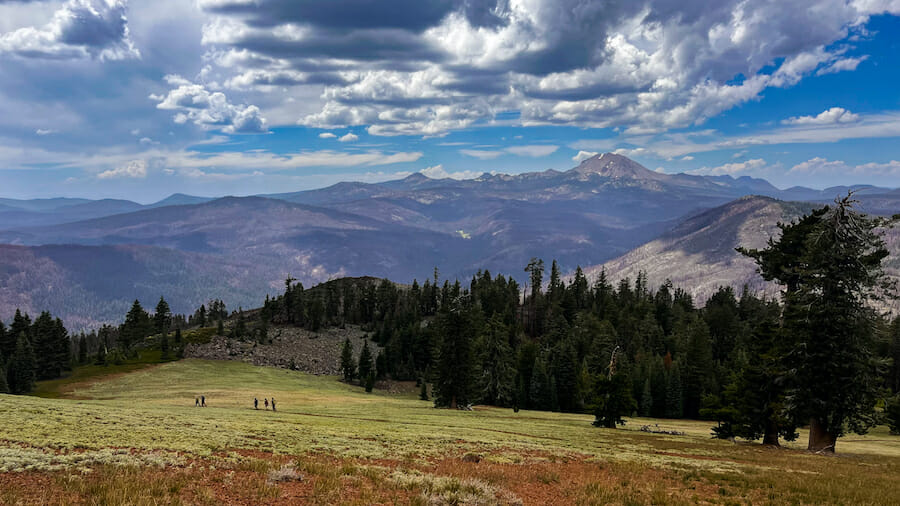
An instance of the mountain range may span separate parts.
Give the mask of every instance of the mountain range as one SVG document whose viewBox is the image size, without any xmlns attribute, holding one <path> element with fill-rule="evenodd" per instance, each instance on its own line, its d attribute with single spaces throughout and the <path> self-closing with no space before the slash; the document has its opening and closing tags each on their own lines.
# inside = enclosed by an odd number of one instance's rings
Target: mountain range
<svg viewBox="0 0 900 506">
<path fill-rule="evenodd" d="M 279 292 L 289 274 L 307 285 L 340 276 L 370 275 L 404 281 L 429 278 L 436 265 L 444 277 L 467 277 L 482 269 L 525 277 L 522 270 L 531 258 L 557 259 L 565 272 L 581 266 L 594 273 L 603 265 L 610 274 L 633 277 L 639 269 L 647 272 L 652 284 L 668 278 L 703 297 L 718 284 L 754 284 L 752 265 L 734 255 L 733 248 L 740 244 L 759 246 L 775 231 L 775 221 L 793 218 L 809 208 L 857 188 L 864 211 L 876 214 L 900 213 L 900 191 L 873 187 L 838 187 L 821 190 L 796 187 L 782 191 L 760 178 L 656 173 L 621 155 L 609 153 L 589 158 L 571 170 L 513 174 L 486 174 L 470 180 L 433 179 L 417 173 L 403 179 L 374 184 L 347 182 L 316 190 L 246 197 L 206 198 L 177 194 L 149 206 L 122 200 L 45 199 L 41 200 L 0 199 L 0 262 L 0 318 L 8 319 L 17 306 L 32 312 L 49 309 L 77 327 L 119 320 L 135 297 L 150 305 L 163 294 L 176 312 L 189 312 L 210 298 L 221 298 L 232 308 L 256 305 L 265 295 Z"/>
</svg>

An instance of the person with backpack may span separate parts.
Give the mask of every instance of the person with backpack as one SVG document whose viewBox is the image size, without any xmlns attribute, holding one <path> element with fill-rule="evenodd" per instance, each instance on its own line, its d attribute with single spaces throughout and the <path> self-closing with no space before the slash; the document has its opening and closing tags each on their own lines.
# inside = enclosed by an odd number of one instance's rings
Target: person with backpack
<svg viewBox="0 0 900 506">
<path fill-rule="evenodd" d="M 254 409 L 257 410 L 258 410 L 258 398 L 255 397 L 254 400 Z"/>
</svg>

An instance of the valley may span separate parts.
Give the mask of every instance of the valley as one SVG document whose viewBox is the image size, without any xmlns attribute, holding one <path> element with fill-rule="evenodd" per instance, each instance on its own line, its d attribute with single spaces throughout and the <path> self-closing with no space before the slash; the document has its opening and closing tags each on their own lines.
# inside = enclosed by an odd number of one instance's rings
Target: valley
<svg viewBox="0 0 900 506">
<path fill-rule="evenodd" d="M 694 296 L 702 299 L 721 284 L 740 289 L 742 285 L 760 286 L 749 263 L 733 257 L 739 239 L 761 245 L 774 231 L 774 221 L 759 226 L 763 211 L 735 211 L 742 206 L 783 206 L 784 212 L 767 212 L 765 219 L 790 219 L 816 203 L 827 203 L 848 191 L 848 187 L 779 190 L 765 181 L 748 177 L 671 175 L 651 171 L 624 156 L 608 153 L 591 157 L 569 171 L 548 171 L 516 175 L 486 174 L 471 180 L 432 179 L 420 174 L 384 183 L 343 183 L 317 190 L 249 197 L 206 198 L 177 195 L 151 205 L 53 199 L 41 201 L 3 201 L 20 212 L 45 213 L 45 224 L 0 214 L 0 286 L 0 318 L 8 318 L 17 307 L 33 313 L 45 308 L 86 329 L 110 321 L 136 298 L 149 301 L 164 293 L 177 312 L 185 313 L 214 298 L 224 299 L 230 308 L 250 307 L 279 288 L 289 275 L 308 285 L 343 276 L 371 275 L 406 282 L 428 279 L 436 266 L 445 277 L 467 279 L 480 270 L 509 271 L 520 282 L 526 278 L 509 267 L 527 265 L 531 258 L 556 259 L 564 272 L 572 273 L 579 265 L 594 277 L 602 266 L 616 279 L 646 271 L 655 287 L 669 278 L 692 286 Z M 865 211 L 886 216 L 900 210 L 900 194 L 881 188 L 863 188 L 857 194 Z M 649 260 L 660 247 L 668 251 L 664 262 Z M 714 233 L 719 244 L 696 256 Z M 769 200 L 738 200 L 751 195 L 783 200 L 784 204 Z M 91 208 L 92 219 L 71 209 Z M 714 231 L 701 222 L 719 220 Z M 688 272 L 702 273 L 705 279 L 695 281 Z M 701 267 L 710 261 L 717 266 L 712 270 Z M 811 204 L 788 203 L 797 199 Z"/>
</svg>

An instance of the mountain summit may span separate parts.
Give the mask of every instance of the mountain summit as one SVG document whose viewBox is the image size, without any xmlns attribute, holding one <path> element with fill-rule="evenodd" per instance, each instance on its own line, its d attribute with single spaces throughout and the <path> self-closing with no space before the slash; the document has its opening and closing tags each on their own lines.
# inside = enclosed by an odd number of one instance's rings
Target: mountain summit
<svg viewBox="0 0 900 506">
<path fill-rule="evenodd" d="M 648 169 L 636 162 L 624 156 L 609 152 L 596 155 L 583 161 L 576 167 L 572 171 L 582 176 L 588 177 L 595 174 L 603 177 L 623 179 L 650 179 L 655 180 L 660 179 L 661 174 L 655 172 Z"/>
</svg>

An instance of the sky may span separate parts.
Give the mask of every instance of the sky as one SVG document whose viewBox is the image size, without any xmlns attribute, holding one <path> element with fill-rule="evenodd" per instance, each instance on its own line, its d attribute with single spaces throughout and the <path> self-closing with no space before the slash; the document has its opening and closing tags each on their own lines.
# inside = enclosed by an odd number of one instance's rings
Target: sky
<svg viewBox="0 0 900 506">
<path fill-rule="evenodd" d="M 207 196 L 243 195 L 304 190 L 348 180 L 378 182 L 421 172 L 431 177 L 471 178 L 486 172 L 516 173 L 570 168 L 595 153 L 611 151 L 629 156 L 654 171 L 762 177 L 779 187 L 865 184 L 900 188 L 900 0 L 634 0 L 119 0 L 0 0 L 0 198 L 76 197 L 124 198 L 148 204 L 176 192 Z"/>
</svg>

